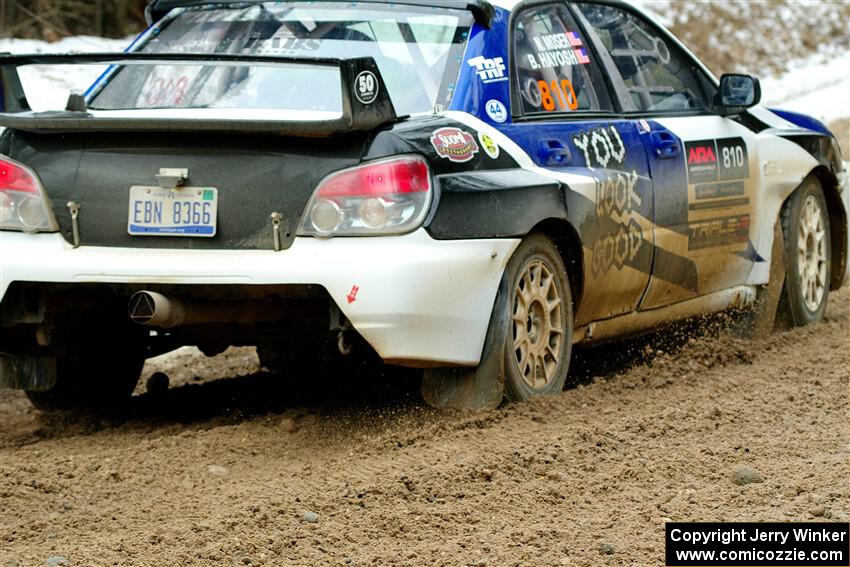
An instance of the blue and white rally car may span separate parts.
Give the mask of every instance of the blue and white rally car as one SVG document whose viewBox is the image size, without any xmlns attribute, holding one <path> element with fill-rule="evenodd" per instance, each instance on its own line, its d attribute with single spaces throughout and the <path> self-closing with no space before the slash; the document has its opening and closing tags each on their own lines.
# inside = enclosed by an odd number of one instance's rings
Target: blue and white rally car
<svg viewBox="0 0 850 567">
<path fill-rule="evenodd" d="M 370 353 L 391 364 L 424 369 L 424 398 L 434 406 L 483 408 L 563 390 L 574 345 L 636 333 L 675 320 L 754 304 L 801 326 L 823 318 L 829 293 L 844 284 L 848 271 L 848 176 L 834 137 L 814 118 L 760 107 L 760 83 L 749 75 L 725 75 L 718 80 L 676 39 L 633 6 L 616 0 L 511 0 L 283 1 L 154 0 L 149 9 L 151 25 L 125 54 L 1 57 L 0 154 L 0 384 L 23 389 L 41 409 L 111 406 L 132 393 L 145 358 L 188 344 L 212 355 L 232 345 L 257 345 L 264 364 L 284 368 L 322 356 Z M 88 93 L 70 96 L 66 110 L 32 112 L 17 71 L 24 65 L 110 64 Z"/>
</svg>

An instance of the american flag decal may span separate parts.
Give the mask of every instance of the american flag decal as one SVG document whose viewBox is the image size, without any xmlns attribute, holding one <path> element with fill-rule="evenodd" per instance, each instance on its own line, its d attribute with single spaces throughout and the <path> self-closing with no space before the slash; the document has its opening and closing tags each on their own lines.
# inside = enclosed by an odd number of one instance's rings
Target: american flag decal
<svg viewBox="0 0 850 567">
<path fill-rule="evenodd" d="M 583 42 L 580 38 L 577 33 L 573 32 L 567 32 L 567 37 L 571 46 L 575 47 L 579 47 L 583 45 Z"/>
<path fill-rule="evenodd" d="M 579 64 L 583 65 L 585 64 L 589 64 L 590 60 L 585 49 L 583 48 L 578 48 L 574 50 Z"/>
</svg>

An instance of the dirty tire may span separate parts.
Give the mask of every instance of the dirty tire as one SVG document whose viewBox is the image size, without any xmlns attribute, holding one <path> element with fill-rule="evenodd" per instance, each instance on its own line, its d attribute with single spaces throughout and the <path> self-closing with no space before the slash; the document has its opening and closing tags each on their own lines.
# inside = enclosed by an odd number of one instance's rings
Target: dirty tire
<svg viewBox="0 0 850 567">
<path fill-rule="evenodd" d="M 514 254 L 506 270 L 509 297 L 506 306 L 509 311 L 504 353 L 505 391 L 508 401 L 522 401 L 535 397 L 556 394 L 563 390 L 567 377 L 572 349 L 573 309 L 569 283 L 564 263 L 554 243 L 544 235 L 534 234 L 525 239 Z"/>
<path fill-rule="evenodd" d="M 828 210 L 821 186 L 814 177 L 810 177 L 795 191 L 785 204 L 782 211 L 782 227 L 785 244 L 786 275 L 778 314 L 781 321 L 787 326 L 804 326 L 823 319 L 828 301 L 831 265 L 831 249 Z"/>
<path fill-rule="evenodd" d="M 27 396 L 36 408 L 45 412 L 67 411 L 109 413 L 119 410 L 130 398 L 139 379 L 144 362 L 143 355 L 120 349 L 109 354 L 100 351 L 97 356 L 85 357 L 80 360 L 57 359 L 57 382 L 51 390 L 41 392 L 27 391 Z"/>
</svg>

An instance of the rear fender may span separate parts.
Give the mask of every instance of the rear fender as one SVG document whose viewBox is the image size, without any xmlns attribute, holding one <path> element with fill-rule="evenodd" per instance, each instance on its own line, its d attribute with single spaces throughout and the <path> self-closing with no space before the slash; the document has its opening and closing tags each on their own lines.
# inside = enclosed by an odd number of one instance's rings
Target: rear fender
<svg viewBox="0 0 850 567">
<path fill-rule="evenodd" d="M 518 237 L 526 236 L 540 223 L 548 219 L 564 220 L 568 218 L 564 190 L 559 182 L 527 170 L 517 169 L 496 171 L 476 171 L 438 176 L 436 180 L 438 191 L 438 202 L 427 228 L 432 237 L 439 240 Z"/>
</svg>

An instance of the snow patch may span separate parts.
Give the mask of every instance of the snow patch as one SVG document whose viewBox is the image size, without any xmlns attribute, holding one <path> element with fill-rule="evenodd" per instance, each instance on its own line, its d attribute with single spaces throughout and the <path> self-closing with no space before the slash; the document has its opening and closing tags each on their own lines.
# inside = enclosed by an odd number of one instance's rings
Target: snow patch
<svg viewBox="0 0 850 567">
<path fill-rule="evenodd" d="M 796 63 L 786 72 L 778 77 L 766 78 L 761 81 L 763 96 L 763 105 L 809 115 L 822 121 L 829 122 L 850 116 L 850 51 L 824 61 L 822 55 L 816 55 Z"/>
</svg>

